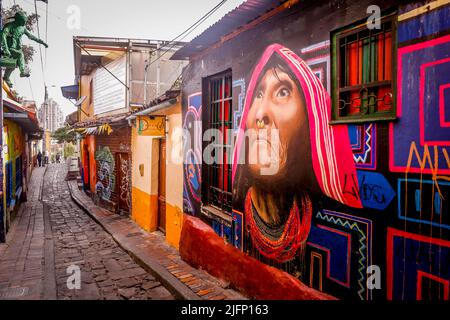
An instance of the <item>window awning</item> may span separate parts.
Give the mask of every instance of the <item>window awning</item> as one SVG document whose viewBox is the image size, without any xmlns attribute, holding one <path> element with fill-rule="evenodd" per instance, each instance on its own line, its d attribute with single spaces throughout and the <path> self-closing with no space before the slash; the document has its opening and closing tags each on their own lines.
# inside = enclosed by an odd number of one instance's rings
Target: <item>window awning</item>
<svg viewBox="0 0 450 320">
<path fill-rule="evenodd" d="M 70 85 L 68 86 L 62 86 L 61 88 L 62 94 L 65 98 L 70 99 L 74 99 L 74 100 L 78 99 L 79 87 L 78 85 Z"/>
</svg>

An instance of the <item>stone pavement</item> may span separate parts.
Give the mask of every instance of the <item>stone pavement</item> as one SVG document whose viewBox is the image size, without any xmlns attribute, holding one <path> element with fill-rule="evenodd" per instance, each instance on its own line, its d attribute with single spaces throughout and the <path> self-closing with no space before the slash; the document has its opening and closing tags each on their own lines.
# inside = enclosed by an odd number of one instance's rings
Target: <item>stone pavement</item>
<svg viewBox="0 0 450 320">
<path fill-rule="evenodd" d="M 107 233 L 89 216 L 72 201 L 65 178 L 67 171 L 66 164 L 53 164 L 45 168 L 36 168 L 33 173 L 29 189 L 28 202 L 22 204 L 18 215 L 7 238 L 7 244 L 0 244 L 0 299 L 174 299 L 173 295 L 153 276 L 134 262 L 128 254 L 118 246 L 111 236 Z M 67 282 L 72 273 L 68 273 L 69 266 L 72 270 L 80 268 L 80 289 L 69 289 Z M 42 188 L 42 197 L 38 196 Z"/>
<path fill-rule="evenodd" d="M 128 217 L 120 216 L 100 207 L 96 206 L 90 198 L 83 192 L 78 189 L 77 181 L 68 181 L 69 188 L 73 199 L 76 202 L 111 235 L 118 244 L 126 251 L 145 269 L 150 272 L 170 290 L 175 295 L 179 298 L 192 300 L 197 299 L 226 300 L 224 299 L 241 300 L 246 298 L 237 292 L 228 288 L 228 284 L 221 281 L 208 274 L 206 271 L 195 269 L 181 259 L 178 251 L 169 245 L 165 240 L 164 235 L 159 232 L 154 232 L 150 233 L 143 230 L 133 221 Z"/>
<path fill-rule="evenodd" d="M 16 218 L 12 223 L 10 231 L 7 235 L 6 243 L 0 245 L 0 299 L 43 299 L 44 263 L 44 229 L 43 206 L 39 199 L 45 168 L 35 168 L 29 185 L 28 202 L 22 204 Z"/>
</svg>

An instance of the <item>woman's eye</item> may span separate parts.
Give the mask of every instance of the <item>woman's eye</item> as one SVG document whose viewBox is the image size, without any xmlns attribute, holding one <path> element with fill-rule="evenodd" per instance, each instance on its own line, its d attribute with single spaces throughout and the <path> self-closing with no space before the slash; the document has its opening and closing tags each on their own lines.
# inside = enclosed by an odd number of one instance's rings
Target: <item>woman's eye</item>
<svg viewBox="0 0 450 320">
<path fill-rule="evenodd" d="M 263 95 L 262 91 L 259 91 L 256 97 L 259 99 L 260 99 L 264 96 Z"/>
<path fill-rule="evenodd" d="M 286 97 L 290 96 L 290 90 L 286 88 L 282 88 L 278 91 L 277 96 L 280 97 Z"/>
</svg>

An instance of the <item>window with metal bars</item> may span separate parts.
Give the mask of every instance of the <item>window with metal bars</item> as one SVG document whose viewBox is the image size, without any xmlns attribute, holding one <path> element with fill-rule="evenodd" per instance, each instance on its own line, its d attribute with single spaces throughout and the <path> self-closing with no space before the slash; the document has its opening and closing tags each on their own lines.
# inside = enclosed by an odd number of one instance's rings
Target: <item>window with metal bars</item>
<svg viewBox="0 0 450 320">
<path fill-rule="evenodd" d="M 396 61 L 395 56 L 396 44 L 396 22 L 394 13 L 381 18 L 380 29 L 369 29 L 366 22 L 332 33 L 332 70 L 333 86 L 332 123 L 353 123 L 381 120 L 395 120 L 395 97 L 394 93 L 395 83 L 394 70 Z"/>
<path fill-rule="evenodd" d="M 232 81 L 231 70 L 218 75 L 212 76 L 205 79 L 203 83 L 203 92 L 206 94 L 204 98 L 204 104 L 206 107 L 203 112 L 203 131 L 210 129 L 214 129 L 220 132 L 220 137 L 219 141 L 211 141 L 214 144 L 213 153 L 214 162 L 210 165 L 203 162 L 202 169 L 202 201 L 204 205 L 208 205 L 231 215 L 232 209 L 232 188 L 231 173 L 232 137 L 231 133 L 232 127 Z M 204 149 L 211 142 L 207 142 L 203 146 Z"/>
</svg>

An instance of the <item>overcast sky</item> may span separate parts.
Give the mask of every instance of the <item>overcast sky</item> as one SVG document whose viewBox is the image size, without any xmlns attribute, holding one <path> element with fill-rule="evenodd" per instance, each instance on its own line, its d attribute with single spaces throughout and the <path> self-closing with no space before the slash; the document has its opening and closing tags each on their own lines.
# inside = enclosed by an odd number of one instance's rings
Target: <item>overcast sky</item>
<svg viewBox="0 0 450 320">
<path fill-rule="evenodd" d="M 18 70 L 14 72 L 12 78 L 15 90 L 22 96 L 28 99 L 35 100 L 39 108 L 44 99 L 44 79 L 48 86 L 49 96 L 56 100 L 66 115 L 76 110 L 74 106 L 61 95 L 61 86 L 74 84 L 73 50 L 72 37 L 78 35 L 170 40 L 185 30 L 217 4 L 220 0 L 129 0 L 125 1 L 101 0 L 48 0 L 48 49 L 42 48 L 44 67 L 44 76 L 41 67 L 38 45 L 24 37 L 23 44 L 31 44 L 37 49 L 31 67 L 31 75 L 30 79 L 20 78 Z M 189 41 L 245 0 L 228 0 L 220 9 L 182 41 Z M 81 26 L 80 30 L 68 28 L 67 23 L 69 17 L 68 8 L 72 5 L 78 6 L 81 14 Z M 2 0 L 3 6 L 7 8 L 16 2 L 28 13 L 34 13 L 34 0 Z M 37 2 L 38 12 L 41 16 L 39 22 L 41 39 L 45 40 L 45 3 Z M 33 33 L 37 35 L 37 29 Z"/>
</svg>

